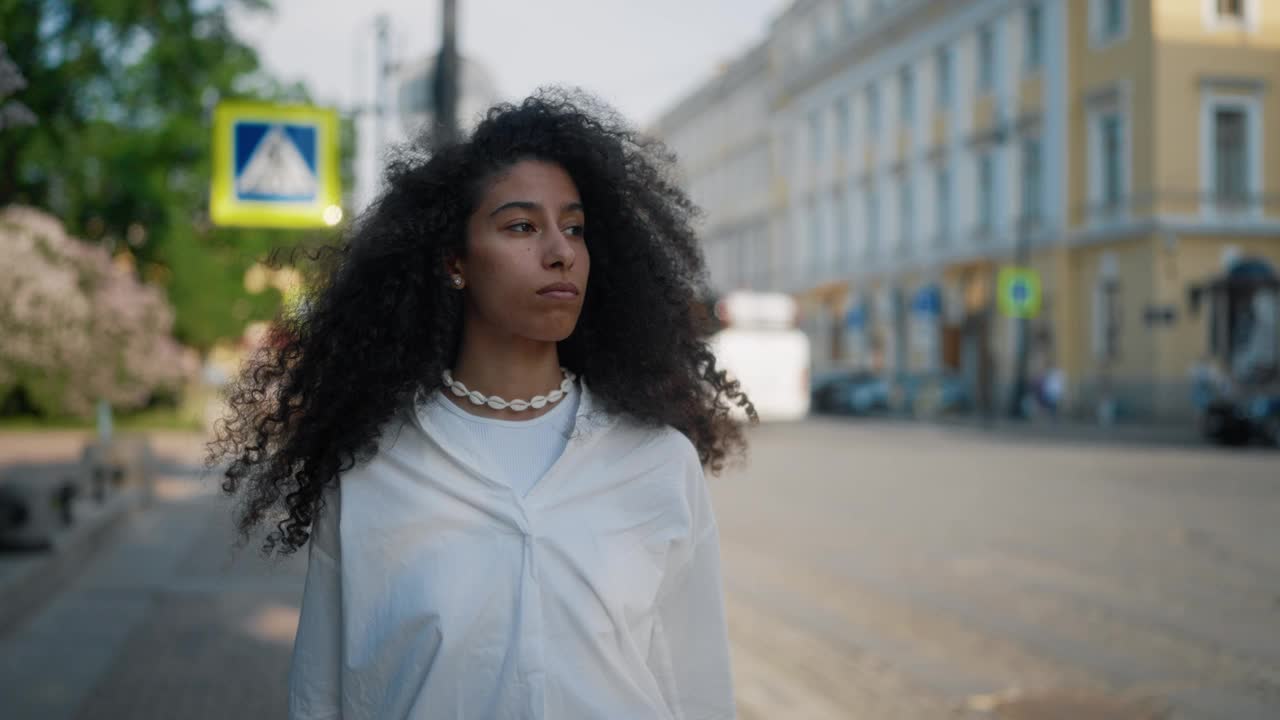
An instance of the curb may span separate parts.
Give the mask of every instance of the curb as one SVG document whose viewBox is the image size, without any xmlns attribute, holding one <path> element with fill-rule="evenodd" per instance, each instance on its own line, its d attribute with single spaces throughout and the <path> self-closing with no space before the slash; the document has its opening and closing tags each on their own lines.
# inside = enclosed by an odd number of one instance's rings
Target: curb
<svg viewBox="0 0 1280 720">
<path fill-rule="evenodd" d="M 899 414 L 884 414 L 867 417 L 813 414 L 811 418 L 831 421 L 854 423 L 873 422 L 905 427 L 929 428 L 941 431 L 976 434 L 984 437 L 1008 440 L 1041 440 L 1049 442 L 1079 443 L 1187 448 L 1211 448 L 1216 447 L 1198 434 L 1196 428 L 1176 425 L 1136 424 L 1119 423 L 1109 426 L 1066 420 L 1056 423 L 1048 422 L 1016 421 L 1000 418 L 987 422 L 980 418 L 964 417 L 915 417 Z"/>
<path fill-rule="evenodd" d="M 1122 424 L 1107 426 L 1069 421 L 1038 423 L 999 420 L 989 423 L 978 420 L 932 419 L 921 422 L 939 428 L 980 433 L 984 435 L 1023 439 L 1068 442 L 1082 442 L 1106 444 L 1122 444 L 1190 448 L 1203 448 L 1212 447 L 1191 427 L 1158 425 Z"/>
<path fill-rule="evenodd" d="M 120 489 L 94 510 L 85 514 L 54 540 L 52 549 L 23 556 L 17 555 L 3 559 L 3 564 L 10 565 L 0 576 L 0 638 L 5 636 L 36 612 L 84 568 L 97 553 L 132 517 L 150 504 L 150 495 L 144 487 L 133 486 Z"/>
</svg>

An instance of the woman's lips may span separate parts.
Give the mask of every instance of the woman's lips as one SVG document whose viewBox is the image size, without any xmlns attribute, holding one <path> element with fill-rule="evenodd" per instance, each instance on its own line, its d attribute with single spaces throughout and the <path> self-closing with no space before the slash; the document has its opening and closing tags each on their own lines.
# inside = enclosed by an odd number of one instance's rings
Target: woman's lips
<svg viewBox="0 0 1280 720">
<path fill-rule="evenodd" d="M 539 295 L 550 299 L 567 300 L 571 300 L 577 298 L 580 293 L 577 287 L 571 283 L 559 282 L 545 286 L 538 291 Z"/>
</svg>

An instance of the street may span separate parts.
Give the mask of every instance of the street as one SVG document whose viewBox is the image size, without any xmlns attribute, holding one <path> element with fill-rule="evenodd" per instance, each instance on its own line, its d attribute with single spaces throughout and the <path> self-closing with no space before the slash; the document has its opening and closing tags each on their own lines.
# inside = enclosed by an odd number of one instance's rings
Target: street
<svg viewBox="0 0 1280 720">
<path fill-rule="evenodd" d="M 711 481 L 721 533 L 739 709 L 743 719 L 991 717 L 1036 720 L 1064 718 L 1275 718 L 1280 710 L 1280 455 L 1262 451 L 1138 447 L 1115 443 L 1021 438 L 921 425 L 817 420 L 756 428 L 748 466 Z M 210 718 L 283 716 L 285 682 L 306 558 L 263 562 L 253 546 L 233 556 L 228 503 L 213 492 L 214 484 L 177 462 L 160 481 L 156 505 L 132 521 L 55 600 L 0 642 L 0 691 L 8 718 Z M 170 439 L 157 453 L 189 463 L 197 457 L 198 441 Z"/>
</svg>

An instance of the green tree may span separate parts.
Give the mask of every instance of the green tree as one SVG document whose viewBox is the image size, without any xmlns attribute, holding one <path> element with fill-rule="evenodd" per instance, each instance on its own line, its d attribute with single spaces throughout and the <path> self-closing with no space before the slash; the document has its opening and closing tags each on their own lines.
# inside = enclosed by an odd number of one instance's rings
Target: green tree
<svg viewBox="0 0 1280 720">
<path fill-rule="evenodd" d="M 129 250 L 143 278 L 164 286 L 176 310 L 175 333 L 180 341 L 205 350 L 219 339 L 237 336 L 247 321 L 272 317 L 281 299 L 274 291 L 252 296 L 243 288 L 243 272 L 272 249 L 328 239 L 332 231 L 305 232 L 215 228 L 208 220 L 212 109 L 220 99 L 251 99 L 306 103 L 310 96 L 301 84 L 283 84 L 261 70 L 255 51 L 234 35 L 228 16 L 233 7 L 252 12 L 269 12 L 269 0 L 0 0 L 0 40 L 27 84 L 12 96 L 36 117 L 33 125 L 0 128 L 0 205 L 25 204 L 46 208 L 66 223 L 68 232 L 116 251 Z M 344 179 L 350 179 L 352 143 L 342 143 Z M 353 136 L 351 124 L 344 121 L 343 141 Z"/>
</svg>

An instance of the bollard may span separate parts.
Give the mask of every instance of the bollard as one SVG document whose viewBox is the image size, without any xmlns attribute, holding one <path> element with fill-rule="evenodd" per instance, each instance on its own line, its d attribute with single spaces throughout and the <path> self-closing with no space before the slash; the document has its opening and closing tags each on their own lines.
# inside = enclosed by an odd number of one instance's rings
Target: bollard
<svg viewBox="0 0 1280 720">
<path fill-rule="evenodd" d="M 51 549 L 56 535 L 73 522 L 72 502 L 77 492 L 74 480 L 68 479 L 61 468 L 45 468 L 37 466 L 23 465 L 7 468 L 0 480 L 0 549 L 26 551 Z"/>
<path fill-rule="evenodd" d="M 122 487 L 131 486 L 140 488 L 148 501 L 153 497 L 152 455 L 150 445 L 146 437 L 141 435 L 127 436 L 117 436 L 106 444 L 98 440 L 87 443 L 81 457 L 82 475 L 92 497 L 99 502 L 103 502 L 107 495 L 119 491 Z"/>
</svg>

